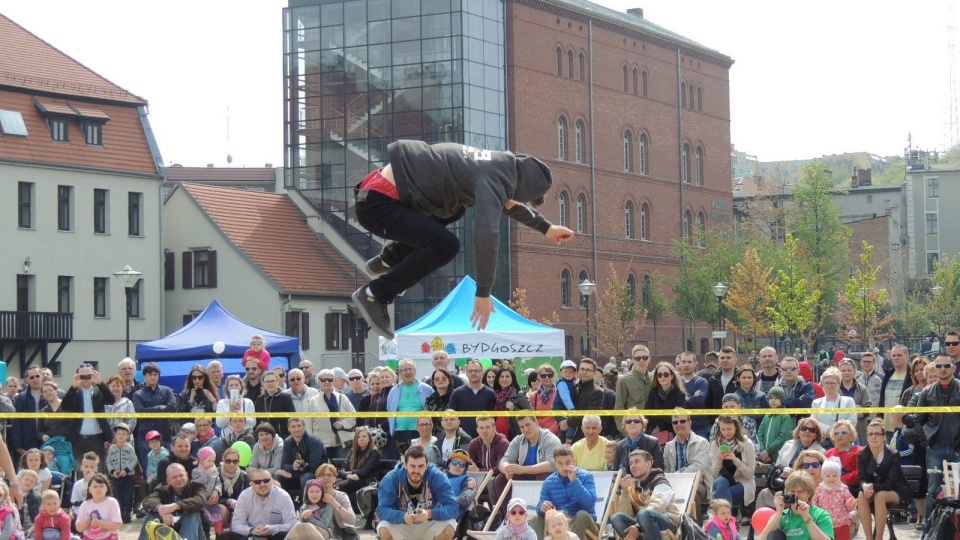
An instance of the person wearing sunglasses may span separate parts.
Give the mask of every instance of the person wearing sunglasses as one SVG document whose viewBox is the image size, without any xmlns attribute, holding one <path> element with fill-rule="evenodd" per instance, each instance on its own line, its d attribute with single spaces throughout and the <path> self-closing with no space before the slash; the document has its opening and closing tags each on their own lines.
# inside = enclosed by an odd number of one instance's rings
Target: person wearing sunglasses
<svg viewBox="0 0 960 540">
<path fill-rule="evenodd" d="M 667 410 L 685 406 L 688 395 L 678 371 L 670 362 L 659 362 L 654 370 L 655 384 L 649 393 L 645 409 L 652 410 Z M 664 444 L 672 438 L 674 433 L 672 425 L 668 416 L 655 416 L 650 419 L 647 430 L 652 433 Z"/>
<path fill-rule="evenodd" d="M 358 369 L 352 369 L 347 375 L 349 388 L 343 394 L 350 400 L 353 405 L 355 410 L 359 410 L 361 400 L 366 396 L 370 394 L 370 390 L 364 387 L 364 373 Z"/>
<path fill-rule="evenodd" d="M 450 484 L 458 507 L 457 521 L 460 520 L 472 504 L 476 496 L 477 486 L 476 480 L 471 476 L 467 474 L 468 467 L 471 463 L 466 452 L 462 450 L 455 450 L 445 462 L 445 473 Z"/>
<path fill-rule="evenodd" d="M 105 412 L 105 406 L 115 403 L 114 395 L 103 381 L 99 372 L 89 363 L 79 365 L 70 387 L 63 399 L 60 410 L 64 412 L 89 414 Z M 112 432 L 106 418 L 95 419 L 88 416 L 79 421 L 73 422 L 70 436 L 75 460 L 80 462 L 85 452 L 95 452 L 104 461 L 106 454 L 105 442 L 110 442 Z"/>
<path fill-rule="evenodd" d="M 855 497 L 859 494 L 860 486 L 857 464 L 857 459 L 862 446 L 856 444 L 857 433 L 853 423 L 845 419 L 840 419 L 832 426 L 831 435 L 835 446 L 827 450 L 826 454 L 827 458 L 836 457 L 842 465 L 841 482 L 847 485 L 851 493 Z"/>
<path fill-rule="evenodd" d="M 34 413 L 39 412 L 43 406 L 41 386 L 43 381 L 39 366 L 33 365 L 28 368 L 23 376 L 24 387 L 14 399 L 14 407 L 16 411 Z M 36 419 L 14 419 L 12 423 L 11 447 L 16 449 L 18 457 L 24 454 L 28 449 L 39 448 L 43 444 Z"/>
<path fill-rule="evenodd" d="M 809 503 L 817 486 L 810 475 L 804 471 L 796 471 L 787 477 L 783 492 L 778 492 L 772 500 L 775 514 L 770 517 L 759 537 L 760 540 L 822 540 L 834 539 L 833 523 L 828 512 Z M 786 502 L 785 495 L 792 495 L 793 502 Z"/>
<path fill-rule="evenodd" d="M 260 367 L 260 360 L 254 355 L 244 359 L 244 365 L 246 374 L 243 379 L 244 385 L 243 395 L 255 403 L 263 391 L 262 380 L 263 371 Z"/>
<path fill-rule="evenodd" d="M 173 412 L 176 407 L 176 394 L 170 387 L 159 384 L 160 374 L 160 368 L 155 362 L 149 362 L 141 368 L 144 376 L 144 386 L 135 392 L 132 400 L 136 413 L 163 412 Z M 137 426 L 136 449 L 142 468 L 147 464 L 147 454 L 151 451 L 146 438 L 146 434 L 156 430 L 165 442 L 172 439 L 171 422 L 166 418 L 140 418 Z"/>
<path fill-rule="evenodd" d="M 531 528 L 527 519 L 527 504 L 525 500 L 521 498 L 512 498 L 507 504 L 507 514 L 500 527 L 497 531 L 496 540 L 537 540 L 537 536 L 534 530 Z"/>
<path fill-rule="evenodd" d="M 528 398 L 533 410 L 543 411 L 544 410 L 548 411 L 553 410 L 553 404 L 557 397 L 557 392 L 556 381 L 557 373 L 552 365 L 545 363 L 540 366 L 537 370 L 537 377 L 540 384 L 539 389 L 529 394 Z M 541 416 L 537 420 L 540 427 L 548 430 L 552 433 L 556 435 L 559 430 L 555 416 Z"/>
<path fill-rule="evenodd" d="M 263 390 L 254 402 L 256 413 L 281 413 L 285 412 L 290 413 L 296 412 L 292 397 L 280 391 L 280 383 L 278 375 L 272 371 L 266 371 L 261 378 Z M 264 420 L 273 425 L 278 435 L 283 439 L 289 436 L 286 417 L 272 417 Z"/>
<path fill-rule="evenodd" d="M 310 387 L 306 385 L 306 378 L 301 370 L 296 368 L 290 370 L 288 374 L 289 387 L 283 392 L 291 396 L 296 412 L 303 412 L 307 410 L 309 401 L 314 398 L 319 394 L 319 390 Z"/>
<path fill-rule="evenodd" d="M 224 528 L 228 529 L 231 521 L 232 513 L 237 503 L 237 499 L 242 492 L 250 486 L 250 479 L 246 472 L 239 467 L 240 459 L 239 450 L 227 446 L 222 455 L 220 469 L 220 478 L 223 491 L 219 500 Z M 244 421 L 241 426 L 246 427 Z"/>
<path fill-rule="evenodd" d="M 631 451 L 629 458 L 630 474 L 623 479 L 611 502 L 618 512 L 611 517 L 610 522 L 619 537 L 628 540 L 638 540 L 642 534 L 644 538 L 660 539 L 661 531 L 677 532 L 681 519 L 681 512 L 674 500 L 674 490 L 665 476 L 663 470 L 654 466 L 653 457 L 649 452 L 640 449 Z"/>
<path fill-rule="evenodd" d="M 614 406 L 615 410 L 625 410 L 633 408 L 640 409 L 645 407 L 649 394 L 655 383 L 653 374 L 648 372 L 651 357 L 649 349 L 643 345 L 635 345 L 631 350 L 632 369 L 618 379 L 616 386 L 616 398 Z M 627 433 L 622 417 L 617 417 L 617 426 L 621 433 Z"/>
<path fill-rule="evenodd" d="M 622 470 L 629 471 L 629 456 L 632 451 L 637 449 L 646 450 L 654 457 L 654 468 L 664 468 L 664 459 L 662 450 L 656 437 L 644 433 L 648 420 L 641 415 L 635 407 L 626 411 L 622 419 L 625 430 L 625 436 L 618 441 L 615 461 Z"/>
<path fill-rule="evenodd" d="M 858 458 L 858 470 L 861 488 L 858 498 L 858 511 L 861 524 L 869 540 L 872 524 L 871 506 L 876 518 L 877 531 L 874 535 L 875 540 L 883 540 L 884 525 L 887 521 L 887 507 L 912 498 L 908 483 L 903 473 L 898 453 L 887 446 L 883 419 L 874 419 L 867 425 L 867 446 L 861 449 Z M 928 504 L 928 512 L 932 505 Z"/>
<path fill-rule="evenodd" d="M 238 498 L 231 524 L 231 530 L 220 535 L 221 540 L 245 540 L 249 537 L 260 537 L 270 540 L 283 540 L 289 531 L 298 520 L 291 497 L 287 492 L 274 483 L 268 470 L 261 469 L 248 469 L 251 486 L 243 491 Z"/>
<path fill-rule="evenodd" d="M 944 340 L 944 352 L 949 356 L 956 367 L 954 374 L 954 378 L 960 378 L 960 332 L 955 330 L 951 330 L 946 333 Z"/>
<path fill-rule="evenodd" d="M 785 443 L 778 454 L 777 465 L 784 468 L 783 478 L 786 478 L 793 470 L 792 468 L 794 463 L 803 451 L 810 450 L 814 450 L 824 453 L 825 451 L 821 444 L 823 437 L 823 433 L 817 420 L 810 417 L 800 418 L 796 427 L 793 432 L 793 438 Z"/>
<path fill-rule="evenodd" d="M 319 393 L 308 402 L 308 412 L 337 413 L 335 417 L 324 418 L 318 417 L 309 419 L 308 431 L 321 440 L 327 454 L 332 458 L 341 458 L 345 456 L 354 436 L 354 429 L 356 425 L 356 418 L 351 416 L 356 412 L 350 400 L 334 388 L 335 377 L 333 371 L 328 369 L 322 369 L 317 376 L 321 386 Z"/>
<path fill-rule="evenodd" d="M 793 357 L 786 357 L 781 360 L 780 365 L 781 378 L 778 385 L 784 390 L 785 396 L 785 400 L 783 406 L 788 409 L 795 408 L 809 408 L 815 397 L 815 389 L 811 382 L 805 380 L 799 373 L 800 365 L 798 360 Z"/>
<path fill-rule="evenodd" d="M 670 473 L 676 472 L 687 473 L 693 473 L 700 472 L 701 481 L 697 487 L 697 510 L 709 502 L 710 489 L 714 479 L 711 472 L 710 441 L 693 432 L 692 419 L 687 410 L 678 407 L 671 418 L 671 422 L 675 435 L 674 439 L 667 443 L 663 450 L 664 471 Z"/>
<path fill-rule="evenodd" d="M 184 390 L 179 394 L 177 411 L 194 413 L 213 412 L 217 406 L 219 397 L 209 378 L 205 368 L 199 364 L 195 364 L 191 369 L 184 383 Z"/>
</svg>

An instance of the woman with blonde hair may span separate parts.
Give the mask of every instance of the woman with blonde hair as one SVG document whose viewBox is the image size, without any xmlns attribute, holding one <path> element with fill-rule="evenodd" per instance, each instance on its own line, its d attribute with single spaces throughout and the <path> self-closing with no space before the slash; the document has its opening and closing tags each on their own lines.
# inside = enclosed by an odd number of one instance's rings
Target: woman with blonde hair
<svg viewBox="0 0 960 540">
<path fill-rule="evenodd" d="M 739 417 L 725 415 L 718 418 L 719 427 L 718 432 L 711 442 L 710 453 L 712 464 L 712 473 L 715 478 L 713 485 L 713 498 L 726 500 L 737 506 L 748 506 L 753 502 L 756 493 L 755 482 L 756 454 L 753 442 L 745 435 Z"/>
<path fill-rule="evenodd" d="M 815 419 L 810 417 L 800 418 L 796 427 L 793 432 L 793 438 L 785 443 L 778 454 L 777 465 L 786 468 L 790 467 L 804 450 L 816 450 L 822 452 L 826 452 L 822 446 L 823 434 L 819 422 Z"/>
<path fill-rule="evenodd" d="M 828 367 L 821 376 L 820 383 L 824 391 L 824 396 L 814 400 L 811 406 L 814 409 L 826 410 L 835 409 L 855 409 L 856 405 L 854 399 L 840 394 L 841 374 L 837 367 Z M 834 444 L 831 438 L 831 430 L 838 420 L 844 419 L 853 423 L 857 421 L 857 416 L 856 412 L 840 413 L 823 412 L 811 415 L 820 425 L 821 431 L 826 434 L 821 444 L 824 448 L 832 448 Z"/>
</svg>

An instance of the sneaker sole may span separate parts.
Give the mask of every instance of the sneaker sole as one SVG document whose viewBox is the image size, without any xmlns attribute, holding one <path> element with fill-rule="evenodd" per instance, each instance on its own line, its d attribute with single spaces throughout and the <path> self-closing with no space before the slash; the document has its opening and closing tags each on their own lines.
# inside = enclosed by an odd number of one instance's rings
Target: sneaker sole
<svg viewBox="0 0 960 540">
<path fill-rule="evenodd" d="M 381 266 L 375 267 L 371 264 L 376 258 L 366 261 L 364 268 L 367 274 L 371 276 L 377 276 L 384 275 L 389 272 L 389 268 Z"/>
<path fill-rule="evenodd" d="M 365 303 L 361 300 L 360 296 L 362 289 L 360 289 L 351 294 L 352 301 L 368 324 L 373 329 L 379 334 L 390 340 L 394 339 L 394 333 L 388 329 L 384 329 L 372 323 L 373 318 L 367 309 Z"/>
</svg>

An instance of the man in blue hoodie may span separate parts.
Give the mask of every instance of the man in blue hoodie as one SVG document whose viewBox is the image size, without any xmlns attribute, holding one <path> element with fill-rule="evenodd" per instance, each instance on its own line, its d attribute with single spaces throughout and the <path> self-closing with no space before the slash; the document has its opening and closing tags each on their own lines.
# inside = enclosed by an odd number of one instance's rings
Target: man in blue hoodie
<svg viewBox="0 0 960 540">
<path fill-rule="evenodd" d="M 487 150 L 454 143 L 427 144 L 420 141 L 398 140 L 387 147 L 390 163 L 382 169 L 370 173 L 355 189 L 357 221 L 367 230 L 389 241 L 379 255 L 367 261 L 365 268 L 368 275 L 377 278 L 353 293 L 352 299 L 370 326 L 387 339 L 393 339 L 394 333 L 387 308 L 394 298 L 452 260 L 460 250 L 459 239 L 446 226 L 459 220 L 471 206 L 475 209 L 474 246 L 477 288 L 471 321 L 480 331 L 486 327 L 493 305 L 490 295 L 496 271 L 500 238 L 500 217 L 505 215 L 561 243 L 574 237 L 573 231 L 565 227 L 553 225 L 533 208 L 541 204 L 552 182 L 551 172 L 543 162 L 529 155 Z"/>
<path fill-rule="evenodd" d="M 452 540 L 457 527 L 458 505 L 451 485 L 443 471 L 428 462 L 426 453 L 420 445 L 413 445 L 404 454 L 403 463 L 388 473 L 380 483 L 378 505 L 376 514 L 380 519 L 377 529 L 380 540 Z"/>
</svg>

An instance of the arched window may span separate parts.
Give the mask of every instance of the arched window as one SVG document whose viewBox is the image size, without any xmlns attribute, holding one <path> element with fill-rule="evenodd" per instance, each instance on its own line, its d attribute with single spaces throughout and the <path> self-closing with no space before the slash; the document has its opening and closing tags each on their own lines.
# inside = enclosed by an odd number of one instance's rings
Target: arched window
<svg viewBox="0 0 960 540">
<path fill-rule="evenodd" d="M 633 233 L 633 222 L 634 218 L 633 213 L 633 204 L 630 200 L 626 203 L 624 216 L 625 222 L 625 235 L 628 240 L 634 238 Z"/>
<path fill-rule="evenodd" d="M 705 243 L 704 241 L 703 234 L 705 230 L 705 220 L 703 212 L 699 212 L 697 216 L 697 242 L 700 247 L 705 247 Z"/>
<path fill-rule="evenodd" d="M 585 309 L 589 298 L 579 293 L 579 306 L 581 309 Z M 578 284 L 588 279 L 588 275 L 585 271 L 581 271 L 578 276 Z"/>
<path fill-rule="evenodd" d="M 575 125 L 575 159 L 577 163 L 583 163 L 583 147 L 584 125 L 582 121 L 578 120 Z"/>
<path fill-rule="evenodd" d="M 639 148 L 639 172 L 642 174 L 648 174 L 648 142 L 645 134 L 641 133 L 638 140 Z"/>
<path fill-rule="evenodd" d="M 566 160 L 566 120 L 562 115 L 557 122 L 558 160 Z"/>
<path fill-rule="evenodd" d="M 561 306 L 569 308 L 570 306 L 570 274 L 568 270 L 564 269 L 561 274 Z"/>
<path fill-rule="evenodd" d="M 583 53 L 579 53 L 579 81 L 585 81 L 585 57 Z"/>
<path fill-rule="evenodd" d="M 641 72 L 641 95 L 646 98 L 648 94 L 647 91 L 647 82 L 648 78 L 646 70 Z"/>
<path fill-rule="evenodd" d="M 698 146 L 695 153 L 695 180 L 697 185 L 703 185 L 703 152 L 702 147 Z"/>
<path fill-rule="evenodd" d="M 626 131 L 623 138 L 624 152 L 624 171 L 632 171 L 632 142 L 633 144 L 632 134 L 630 131 Z"/>
<path fill-rule="evenodd" d="M 565 191 L 561 191 L 559 198 L 559 221 L 561 226 L 568 227 L 568 196 Z"/>
<path fill-rule="evenodd" d="M 692 218 L 690 210 L 686 210 L 683 215 L 682 226 L 682 236 L 689 238 L 691 235 L 691 230 L 690 230 Z"/>
<path fill-rule="evenodd" d="M 692 111 L 694 108 L 694 85 L 691 83 L 689 87 L 689 107 Z"/>
<path fill-rule="evenodd" d="M 632 72 L 632 87 L 634 95 L 638 95 L 639 91 L 638 71 L 635 67 Z"/>
<path fill-rule="evenodd" d="M 577 232 L 582 233 L 585 231 L 585 210 L 586 204 L 584 195 L 580 194 L 577 199 L 577 205 L 576 209 L 577 215 Z"/>
<path fill-rule="evenodd" d="M 557 65 L 556 67 L 558 76 L 562 76 L 562 72 L 563 54 L 562 50 L 559 46 L 556 50 L 556 59 Z"/>
<path fill-rule="evenodd" d="M 685 84 L 686 83 L 681 83 L 681 94 L 680 107 L 682 108 L 686 106 L 687 94 L 687 88 Z"/>
<path fill-rule="evenodd" d="M 627 278 L 626 284 L 631 306 L 636 304 L 635 292 L 636 294 L 636 281 L 634 276 L 631 273 Z"/>
<path fill-rule="evenodd" d="M 568 66 L 568 77 L 572 79 L 574 74 L 574 55 L 572 50 L 567 52 Z"/>
<path fill-rule="evenodd" d="M 681 158 L 681 179 L 682 183 L 690 183 L 689 172 L 690 165 L 689 158 L 690 148 L 688 143 L 684 143 L 682 147 Z"/>
<path fill-rule="evenodd" d="M 644 309 L 649 309 L 651 304 L 652 292 L 652 281 L 650 275 L 644 275 L 642 282 L 642 305 Z"/>
<path fill-rule="evenodd" d="M 697 92 L 697 110 L 698 112 L 702 112 L 703 108 L 703 91 L 702 87 L 698 87 Z"/>
<path fill-rule="evenodd" d="M 622 68 L 623 80 L 623 92 L 626 93 L 628 92 L 628 70 L 627 66 L 623 66 Z"/>
<path fill-rule="evenodd" d="M 640 240 L 649 240 L 649 223 L 650 211 L 649 206 L 644 202 L 641 206 L 640 215 Z"/>
</svg>

